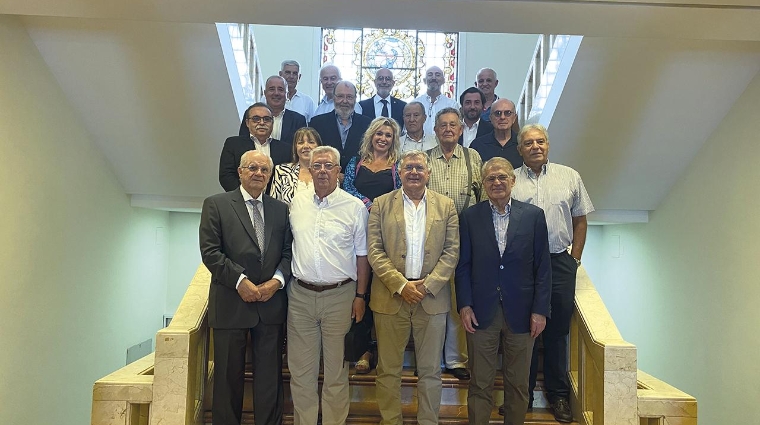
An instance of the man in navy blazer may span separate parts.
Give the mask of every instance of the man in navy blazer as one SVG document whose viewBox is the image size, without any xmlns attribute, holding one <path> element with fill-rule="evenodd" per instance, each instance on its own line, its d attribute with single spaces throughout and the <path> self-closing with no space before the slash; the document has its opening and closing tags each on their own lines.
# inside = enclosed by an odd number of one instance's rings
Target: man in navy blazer
<svg viewBox="0 0 760 425">
<path fill-rule="evenodd" d="M 208 306 L 208 324 L 213 330 L 215 368 L 213 389 L 212 420 L 215 425 L 240 425 L 243 406 L 246 342 L 250 332 L 252 346 L 254 375 L 253 387 L 254 419 L 256 424 L 280 425 L 282 421 L 283 407 L 282 355 L 283 327 L 287 313 L 287 297 L 284 288 L 290 278 L 292 237 L 287 205 L 263 193 L 272 174 L 273 161 L 259 151 L 248 151 L 243 156 L 238 168 L 241 184 L 235 190 L 211 196 L 204 201 L 199 229 L 199 241 L 202 261 L 211 273 Z"/>
<path fill-rule="evenodd" d="M 290 110 L 285 107 L 288 96 L 288 86 L 285 78 L 274 74 L 267 79 L 265 84 L 264 99 L 263 99 L 272 112 L 274 120 L 272 138 L 276 139 L 288 144 L 292 144 L 295 132 L 299 129 L 307 126 L 307 121 L 304 115 L 297 112 Z M 246 136 L 249 134 L 245 119 L 241 123 L 239 135 Z"/>
<path fill-rule="evenodd" d="M 550 312 L 551 272 L 547 227 L 543 209 L 510 198 L 515 181 L 514 169 L 505 158 L 496 157 L 486 162 L 482 168 L 483 187 L 489 199 L 464 210 L 460 220 L 460 257 L 455 276 L 457 305 L 468 339 L 471 355 L 469 361 L 471 373 L 468 395 L 468 408 L 469 422 L 477 425 L 488 424 L 493 406 L 493 384 L 498 362 L 498 350 L 500 339 L 504 348 L 502 358 L 504 380 L 505 424 L 522 425 L 528 405 L 528 385 L 532 351 L 534 340 L 543 330 Z"/>
<path fill-rule="evenodd" d="M 260 150 L 273 160 L 274 166 L 288 162 L 292 162 L 292 146 L 271 137 L 274 119 L 270 108 L 265 103 L 256 103 L 247 109 L 244 115 L 244 121 L 247 127 L 247 134 L 229 137 L 225 142 L 220 156 L 219 169 L 219 181 L 225 192 L 237 189 L 240 184 L 238 169 L 242 155 L 249 150 Z"/>
<path fill-rule="evenodd" d="M 347 164 L 352 157 L 357 155 L 362 142 L 362 137 L 373 119 L 354 112 L 357 92 L 355 87 L 350 81 L 340 81 L 334 88 L 335 109 L 330 112 L 313 117 L 310 124 L 319 134 L 323 144 L 336 148 L 339 152 L 341 169 L 345 170 Z M 347 127 L 349 132 L 341 134 Z"/>
<path fill-rule="evenodd" d="M 403 116 L 403 111 L 407 103 L 390 95 L 391 91 L 395 84 L 394 76 L 390 70 L 386 68 L 381 68 L 377 70 L 374 83 L 376 88 L 376 94 L 371 98 L 358 102 L 362 108 L 362 114 L 372 119 L 381 116 L 392 118 L 399 124 L 399 128 L 403 129 L 404 125 Z"/>
</svg>

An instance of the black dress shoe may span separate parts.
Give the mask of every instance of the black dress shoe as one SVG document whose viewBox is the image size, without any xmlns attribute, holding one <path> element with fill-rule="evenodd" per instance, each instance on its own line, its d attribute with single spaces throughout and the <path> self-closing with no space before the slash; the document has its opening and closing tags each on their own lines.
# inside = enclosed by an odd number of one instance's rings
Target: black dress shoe
<svg viewBox="0 0 760 425">
<path fill-rule="evenodd" d="M 500 416 L 504 416 L 505 414 L 504 405 L 500 405 L 498 409 L 498 413 Z M 530 399 L 529 402 L 527 409 L 527 411 L 532 411 L 533 407 L 533 399 Z"/>
<path fill-rule="evenodd" d="M 456 378 L 460 380 L 468 380 L 470 379 L 470 375 L 469 371 L 465 368 L 455 368 L 451 369 L 447 368 L 446 367 L 445 372 L 450 374 L 454 376 Z"/>
<path fill-rule="evenodd" d="M 504 416 L 505 412 L 504 407 L 504 405 L 501 405 L 500 407 L 499 405 L 498 412 L 500 416 Z"/>
<path fill-rule="evenodd" d="M 565 398 L 558 398 L 550 406 L 553 412 L 555 419 L 559 422 L 568 423 L 572 422 L 573 419 L 570 406 L 568 400 Z"/>
</svg>

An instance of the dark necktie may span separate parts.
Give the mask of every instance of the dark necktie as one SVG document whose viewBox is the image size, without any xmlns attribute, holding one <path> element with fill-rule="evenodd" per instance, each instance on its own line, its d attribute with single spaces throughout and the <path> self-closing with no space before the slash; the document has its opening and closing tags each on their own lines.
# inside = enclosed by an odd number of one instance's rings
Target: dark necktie
<svg viewBox="0 0 760 425">
<path fill-rule="evenodd" d="M 252 206 L 253 212 L 253 223 L 258 245 L 262 254 L 260 259 L 263 261 L 264 246 L 265 240 L 264 223 L 261 215 L 258 208 L 259 200 L 255 199 L 248 200 Z"/>
<path fill-rule="evenodd" d="M 383 103 L 383 106 L 381 114 L 382 116 L 387 118 L 389 117 L 388 104 L 388 100 L 384 99 L 379 100 Z"/>
</svg>

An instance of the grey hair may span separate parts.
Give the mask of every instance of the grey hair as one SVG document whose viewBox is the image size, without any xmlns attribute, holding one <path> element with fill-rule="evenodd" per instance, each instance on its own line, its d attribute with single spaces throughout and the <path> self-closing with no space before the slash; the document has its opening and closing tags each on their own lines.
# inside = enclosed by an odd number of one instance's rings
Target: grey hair
<svg viewBox="0 0 760 425">
<path fill-rule="evenodd" d="M 457 115 L 459 121 L 461 122 L 463 118 L 461 113 L 459 109 L 451 107 L 446 107 L 436 113 L 435 122 L 436 127 L 438 125 L 440 116 L 452 113 Z"/>
<path fill-rule="evenodd" d="M 486 177 L 488 170 L 493 169 L 504 169 L 507 171 L 507 175 L 513 178 L 515 177 L 514 169 L 510 161 L 502 157 L 497 156 L 490 159 L 483 164 L 481 168 L 481 177 L 484 182 Z"/>
<path fill-rule="evenodd" d="M 283 60 L 281 64 L 281 70 L 285 70 L 283 69 L 287 66 L 297 66 L 300 72 L 300 65 L 298 61 L 294 60 Z"/>
<path fill-rule="evenodd" d="M 247 150 L 241 157 L 239 167 L 243 167 L 248 163 L 250 162 L 251 158 L 254 154 L 260 154 L 268 159 L 270 174 L 273 170 L 274 166 L 272 158 L 259 151 L 255 150 Z"/>
<path fill-rule="evenodd" d="M 498 80 L 498 77 L 496 71 L 493 69 L 488 67 L 484 67 L 479 70 L 476 75 L 476 80 L 478 75 L 479 76 L 483 71 L 490 71 L 493 73 L 495 81 L 496 80 Z"/>
<path fill-rule="evenodd" d="M 339 79 L 342 79 L 340 68 L 335 65 L 332 63 L 325 63 L 320 69 L 319 73 L 320 77 L 322 73 L 326 68 L 330 68 L 331 67 L 336 69 L 338 74 Z"/>
<path fill-rule="evenodd" d="M 425 152 L 420 150 L 410 150 L 401 154 L 399 162 L 399 168 L 403 168 L 402 166 L 407 159 L 413 157 L 422 157 L 425 162 L 427 170 L 431 170 L 431 163 L 429 155 Z"/>
<path fill-rule="evenodd" d="M 522 144 L 525 134 L 530 131 L 537 131 L 542 133 L 547 143 L 549 143 L 549 136 L 546 128 L 543 125 L 535 123 L 537 124 L 528 124 L 522 127 L 518 135 L 518 144 Z"/>
<path fill-rule="evenodd" d="M 288 90 L 288 84 L 284 77 L 277 75 L 273 75 L 269 77 L 268 77 L 266 81 L 265 82 L 264 90 L 266 93 L 266 88 L 268 84 L 268 82 L 272 79 L 281 79 L 285 88 L 285 91 L 287 94 Z"/>
<path fill-rule="evenodd" d="M 335 87 L 333 89 L 333 95 L 334 95 L 337 88 L 341 85 L 346 85 L 352 88 L 353 88 L 354 94 L 355 96 L 359 95 L 356 87 L 351 81 L 345 80 L 340 80 L 340 81 L 336 83 Z"/>
<path fill-rule="evenodd" d="M 422 111 L 423 115 L 426 115 L 426 110 L 424 104 L 418 101 L 411 101 L 404 107 L 404 111 L 409 107 L 413 105 L 416 105 L 420 107 Z"/>
<path fill-rule="evenodd" d="M 314 156 L 327 153 L 331 154 L 334 158 L 335 162 L 335 165 L 340 165 L 340 152 L 335 148 L 331 146 L 324 145 L 316 148 L 311 151 L 309 159 L 309 164 L 312 165 Z"/>
</svg>

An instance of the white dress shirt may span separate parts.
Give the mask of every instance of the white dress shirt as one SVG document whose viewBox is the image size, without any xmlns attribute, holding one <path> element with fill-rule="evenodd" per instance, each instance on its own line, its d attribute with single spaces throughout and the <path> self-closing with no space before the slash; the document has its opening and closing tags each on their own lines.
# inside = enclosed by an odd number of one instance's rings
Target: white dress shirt
<svg viewBox="0 0 760 425">
<path fill-rule="evenodd" d="M 477 122 L 475 122 L 471 128 L 465 123 L 463 125 L 463 147 L 469 147 L 472 142 L 476 137 L 479 125 L 481 119 L 479 118 Z"/>
<path fill-rule="evenodd" d="M 368 212 L 362 201 L 337 187 L 333 192 L 325 197 L 321 202 L 313 191 L 303 191 L 296 194 L 291 202 L 290 221 L 294 240 L 293 247 L 292 273 L 295 278 L 311 283 L 327 285 L 337 283 L 349 278 L 355 281 L 357 277 L 357 256 L 367 256 L 367 228 Z"/>
<path fill-rule="evenodd" d="M 240 188 L 241 193 L 248 211 L 249 217 L 253 226 L 255 227 L 255 223 L 253 219 L 253 206 L 250 200 L 254 199 L 241 185 Z M 263 192 L 256 198 L 258 201 L 257 208 L 262 219 L 262 223 L 264 223 L 263 193 Z M 280 289 L 283 289 L 285 284 L 284 276 L 278 268 L 272 278 L 278 280 L 280 283 Z M 241 274 L 238 279 L 236 286 L 236 290 L 242 280 L 247 277 L 245 274 Z M 256 284 L 255 282 L 252 283 Z"/>
<path fill-rule="evenodd" d="M 252 135 L 251 134 L 251 139 L 252 139 L 255 145 L 256 150 L 260 151 L 266 155 L 267 156 L 271 158 L 270 148 L 272 139 L 271 135 L 263 145 L 257 138 Z"/>
<path fill-rule="evenodd" d="M 450 107 L 457 109 L 459 109 L 459 105 L 457 101 L 448 97 L 442 93 L 436 98 L 435 102 L 433 102 L 428 94 L 424 93 L 415 98 L 415 101 L 419 101 L 424 105 L 427 116 L 423 129 L 426 134 L 434 134 L 435 119 L 437 112 L 445 108 Z"/>
<path fill-rule="evenodd" d="M 383 104 L 382 99 L 377 94 L 373 96 L 373 101 L 375 112 L 375 117 L 381 117 L 382 115 Z M 388 118 L 392 118 L 391 103 L 391 95 L 384 99 L 387 102 Z"/>
<path fill-rule="evenodd" d="M 421 278 L 422 266 L 424 258 L 424 254 L 426 222 L 426 192 L 417 206 L 402 190 L 404 206 L 404 212 L 406 243 L 405 274 L 407 278 L 412 278 L 417 279 Z M 404 285 L 397 291 L 401 290 Z"/>
<path fill-rule="evenodd" d="M 299 113 L 305 117 L 307 122 L 309 121 L 314 114 L 315 107 L 312 98 L 305 94 L 299 91 L 297 91 L 295 95 L 293 95 L 292 99 L 286 98 L 285 108 Z M 266 104 L 266 98 L 262 95 L 259 101 Z"/>
<path fill-rule="evenodd" d="M 271 139 L 281 140 L 281 136 L 282 126 L 284 115 L 285 110 L 283 109 L 279 115 L 273 115 L 273 129 L 271 135 Z"/>
</svg>

